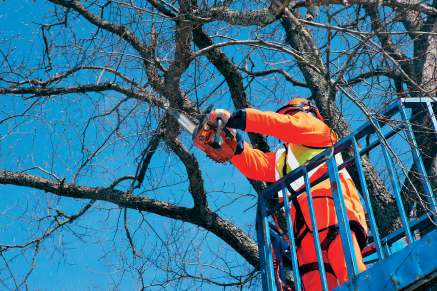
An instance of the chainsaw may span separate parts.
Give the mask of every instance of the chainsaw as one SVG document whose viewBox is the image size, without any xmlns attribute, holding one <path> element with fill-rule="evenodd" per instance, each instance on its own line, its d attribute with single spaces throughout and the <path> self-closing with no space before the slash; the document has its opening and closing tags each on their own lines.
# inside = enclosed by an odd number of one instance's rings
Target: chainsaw
<svg viewBox="0 0 437 291">
<path fill-rule="evenodd" d="M 205 152 L 207 156 L 217 162 L 222 163 L 229 161 L 234 155 L 237 145 L 236 134 L 236 130 L 223 127 L 223 120 L 220 118 L 217 119 L 217 124 L 212 123 L 209 119 L 209 114 L 213 106 L 207 108 L 204 114 L 202 114 L 198 124 L 191 121 L 188 117 L 172 108 L 168 108 L 167 110 L 178 122 L 184 129 L 192 135 L 193 144 L 202 151 Z"/>
</svg>

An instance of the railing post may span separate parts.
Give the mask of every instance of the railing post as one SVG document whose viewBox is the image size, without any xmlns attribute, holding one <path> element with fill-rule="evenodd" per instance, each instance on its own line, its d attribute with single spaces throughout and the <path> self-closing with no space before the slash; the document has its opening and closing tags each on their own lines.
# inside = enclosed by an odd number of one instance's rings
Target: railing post
<svg viewBox="0 0 437 291">
<path fill-rule="evenodd" d="M 384 254 L 382 248 L 381 242 L 378 229 L 374 215 L 373 208 L 371 203 L 370 196 L 367 186 L 363 171 L 363 168 L 357 142 L 355 137 L 353 137 L 352 142 L 354 153 L 355 163 L 357 170 L 362 191 L 362 195 L 366 203 L 370 226 L 374 240 L 379 260 L 380 259 L 384 259 Z"/>
<path fill-rule="evenodd" d="M 328 286 L 322 253 L 319 236 L 316 218 L 314 209 L 314 205 L 310 187 L 310 182 L 306 168 L 304 168 L 304 181 L 306 190 L 307 198 L 310 214 L 311 222 L 313 230 L 314 245 L 316 253 L 319 270 L 320 278 L 322 285 L 322 290 L 327 291 L 328 290 Z"/>
<path fill-rule="evenodd" d="M 266 266 L 265 261 L 266 263 L 266 257 L 264 244 L 264 240 L 262 227 L 262 223 L 260 211 L 258 206 L 256 217 L 256 225 L 257 239 L 259 251 L 259 269 L 261 273 L 261 275 L 263 290 L 267 290 L 267 282 L 268 282 Z"/>
<path fill-rule="evenodd" d="M 400 101 L 399 107 L 400 113 L 402 118 L 405 123 L 407 137 L 411 148 L 414 161 L 417 169 L 421 176 L 421 182 L 425 192 L 429 204 L 432 212 L 437 213 L 437 206 L 436 199 L 433 192 L 422 160 L 420 154 L 417 143 L 414 136 L 412 129 L 407 117 L 404 106 Z M 428 111 L 431 109 L 430 114 L 433 114 L 429 117 L 433 118 L 434 128 L 436 128 L 436 124 L 435 117 L 429 104 Z"/>
<path fill-rule="evenodd" d="M 427 109 L 433 125 L 434 131 L 435 132 L 437 132 L 437 120 L 435 114 L 434 114 L 431 102 L 427 101 L 426 104 Z M 437 140 L 437 135 L 436 138 Z"/>
<path fill-rule="evenodd" d="M 383 244 L 385 254 L 388 256 L 390 256 L 392 253 L 392 251 L 387 241 Z"/>
<path fill-rule="evenodd" d="M 270 232 L 267 215 L 266 214 L 266 210 L 264 200 L 262 197 L 259 197 L 258 202 L 258 208 L 260 220 L 260 225 L 262 232 L 262 244 L 264 256 L 265 276 L 266 282 L 264 288 L 264 282 L 263 285 L 264 291 L 276 291 L 275 277 L 274 273 L 273 260 L 271 250 L 271 243 Z"/>
<path fill-rule="evenodd" d="M 358 268 L 356 260 L 352 237 L 350 229 L 349 220 L 347 216 L 346 208 L 340 180 L 339 178 L 338 169 L 336 162 L 335 156 L 333 155 L 327 160 L 329 179 L 330 177 L 331 189 L 333 198 L 337 217 L 344 254 L 348 274 L 348 278 L 351 279 L 358 273 Z"/>
<path fill-rule="evenodd" d="M 293 227 L 293 223 L 291 219 L 291 214 L 289 205 L 289 201 L 287 196 L 287 192 L 284 185 L 283 184 L 282 190 L 283 198 L 283 202 L 284 208 L 287 227 L 287 232 L 289 239 L 291 243 L 290 250 L 291 254 L 293 271 L 295 282 L 295 290 L 296 290 L 300 291 L 302 288 L 302 284 L 299 269 L 298 259 L 297 256 L 295 240 Z"/>
<path fill-rule="evenodd" d="M 400 189 L 398 184 L 395 178 L 395 173 L 392 161 L 387 149 L 386 146 L 390 146 L 383 139 L 380 135 L 382 135 L 382 131 L 378 120 L 371 118 L 375 126 L 375 130 L 379 132 L 380 134 L 377 133 L 377 136 L 381 143 L 381 149 L 383 153 L 389 175 L 393 190 L 393 194 L 395 199 L 401 220 L 408 242 L 409 243 L 413 242 L 413 239 L 410 228 L 409 229 L 408 219 L 406 215 L 402 199 L 400 195 Z"/>
</svg>

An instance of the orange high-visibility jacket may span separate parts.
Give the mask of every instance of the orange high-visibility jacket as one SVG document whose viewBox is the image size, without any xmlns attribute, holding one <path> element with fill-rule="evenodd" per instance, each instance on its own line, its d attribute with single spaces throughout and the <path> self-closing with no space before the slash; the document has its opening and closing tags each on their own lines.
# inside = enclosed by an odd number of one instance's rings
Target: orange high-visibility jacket
<svg viewBox="0 0 437 291">
<path fill-rule="evenodd" d="M 322 121 L 304 112 L 298 112 L 292 115 L 287 115 L 253 109 L 246 109 L 246 118 L 245 131 L 273 136 L 284 142 L 287 147 L 274 152 L 265 153 L 252 147 L 244 142 L 244 150 L 232 158 L 231 162 L 248 178 L 268 182 L 274 182 L 282 176 L 281 169 L 286 162 L 286 173 L 293 170 L 326 148 L 332 146 L 337 140 L 336 134 Z M 314 203 L 317 224 L 319 231 L 337 223 L 334 205 L 332 197 L 330 181 L 327 179 L 311 187 L 311 191 Z M 367 230 L 365 219 L 365 213 L 360 201 L 359 195 L 353 181 L 345 169 L 339 171 L 339 175 L 349 220 L 357 223 L 362 229 L 362 235 L 366 236 Z M 302 193 L 297 199 L 302 211 L 307 229 L 312 230 L 306 193 Z M 327 172 L 327 164 L 323 164 L 310 173 L 310 181 L 313 181 Z M 296 190 L 303 186 L 303 180 L 293 182 L 291 186 Z M 296 220 L 296 211 L 293 206 L 291 212 L 294 223 Z M 287 162 L 283 159 L 287 149 Z"/>
</svg>

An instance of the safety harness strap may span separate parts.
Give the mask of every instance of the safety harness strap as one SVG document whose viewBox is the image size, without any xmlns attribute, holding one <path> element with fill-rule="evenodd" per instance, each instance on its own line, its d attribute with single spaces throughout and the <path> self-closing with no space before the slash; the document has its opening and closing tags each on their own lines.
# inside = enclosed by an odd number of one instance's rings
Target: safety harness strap
<svg viewBox="0 0 437 291">
<path fill-rule="evenodd" d="M 317 262 L 313 262 L 311 263 L 304 264 L 300 266 L 299 267 L 299 271 L 301 276 L 312 271 L 320 270 Z M 334 270 L 333 269 L 331 265 L 327 263 L 324 263 L 324 267 L 326 272 L 333 274 L 335 276 Z"/>
<path fill-rule="evenodd" d="M 338 230 L 339 228 L 337 224 L 328 227 L 328 231 L 326 236 L 322 242 L 321 243 L 321 247 L 322 251 L 328 251 L 329 247 L 333 241 L 337 236 L 339 234 Z"/>
<path fill-rule="evenodd" d="M 354 220 L 351 220 L 349 223 L 351 231 L 353 231 L 357 240 L 359 246 L 362 251 L 366 246 L 367 244 L 367 234 L 364 229 L 362 225 L 358 222 Z"/>
<path fill-rule="evenodd" d="M 339 234 L 339 228 L 338 224 L 327 227 L 328 233 L 324 239 L 321 243 L 321 249 L 323 253 L 323 259 L 327 261 L 327 253 L 331 244 L 336 238 Z M 359 223 L 355 221 L 351 221 L 350 226 L 351 230 L 355 233 L 360 249 L 363 249 L 366 243 L 367 238 L 364 231 Z M 312 263 L 309 263 L 299 266 L 299 270 L 302 277 L 306 273 L 311 271 L 318 270 L 318 265 L 317 261 Z M 330 264 L 326 262 L 324 262 L 325 270 L 327 272 L 329 272 L 335 275 L 332 268 Z M 301 234 L 302 239 L 308 232 L 304 232 L 302 236 Z"/>
<path fill-rule="evenodd" d="M 305 227 L 303 231 L 299 234 L 296 235 L 296 246 L 299 248 L 303 239 L 307 234 L 311 232 L 312 233 L 308 227 Z"/>
<path fill-rule="evenodd" d="M 334 275 L 335 277 L 335 274 L 330 264 L 326 262 L 328 259 L 328 251 L 329 247 L 339 233 L 338 232 L 338 225 L 333 225 L 329 227 L 328 226 L 328 231 L 326 236 L 324 239 L 321 243 L 321 249 L 323 253 L 323 257 L 325 269 L 325 271 L 330 273 Z M 318 264 L 317 262 L 313 262 L 311 263 L 304 264 L 300 266 L 299 267 L 299 271 L 302 276 L 307 273 L 312 271 L 319 270 Z"/>
<path fill-rule="evenodd" d="M 352 219 L 349 223 L 351 231 L 354 233 L 357 240 L 359 246 L 361 250 L 365 247 L 366 247 L 367 241 L 367 235 L 364 230 L 360 223 Z M 330 235 L 334 237 L 331 239 L 334 239 L 339 234 L 338 229 L 338 224 L 333 225 L 326 227 L 328 228 L 319 229 L 318 231 L 319 233 L 327 229 L 328 229 L 328 236 Z M 296 235 L 296 246 L 300 246 L 300 245 L 302 241 L 308 233 L 314 233 L 309 228 L 305 226 L 305 229 L 300 234 Z M 334 230 L 335 228 L 336 232 L 334 234 Z M 329 232 L 330 230 L 331 232 L 330 234 Z"/>
</svg>

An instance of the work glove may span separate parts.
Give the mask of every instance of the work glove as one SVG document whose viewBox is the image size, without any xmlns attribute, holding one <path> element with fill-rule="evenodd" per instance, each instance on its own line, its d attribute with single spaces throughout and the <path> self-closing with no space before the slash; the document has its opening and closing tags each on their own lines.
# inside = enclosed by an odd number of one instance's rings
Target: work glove
<svg viewBox="0 0 437 291">
<path fill-rule="evenodd" d="M 209 125 L 216 127 L 218 123 L 217 120 L 220 119 L 222 120 L 221 126 L 223 129 L 226 125 L 228 121 L 231 116 L 231 113 L 228 111 L 224 109 L 216 109 L 212 111 L 209 116 L 209 122 L 208 120 Z"/>
</svg>

